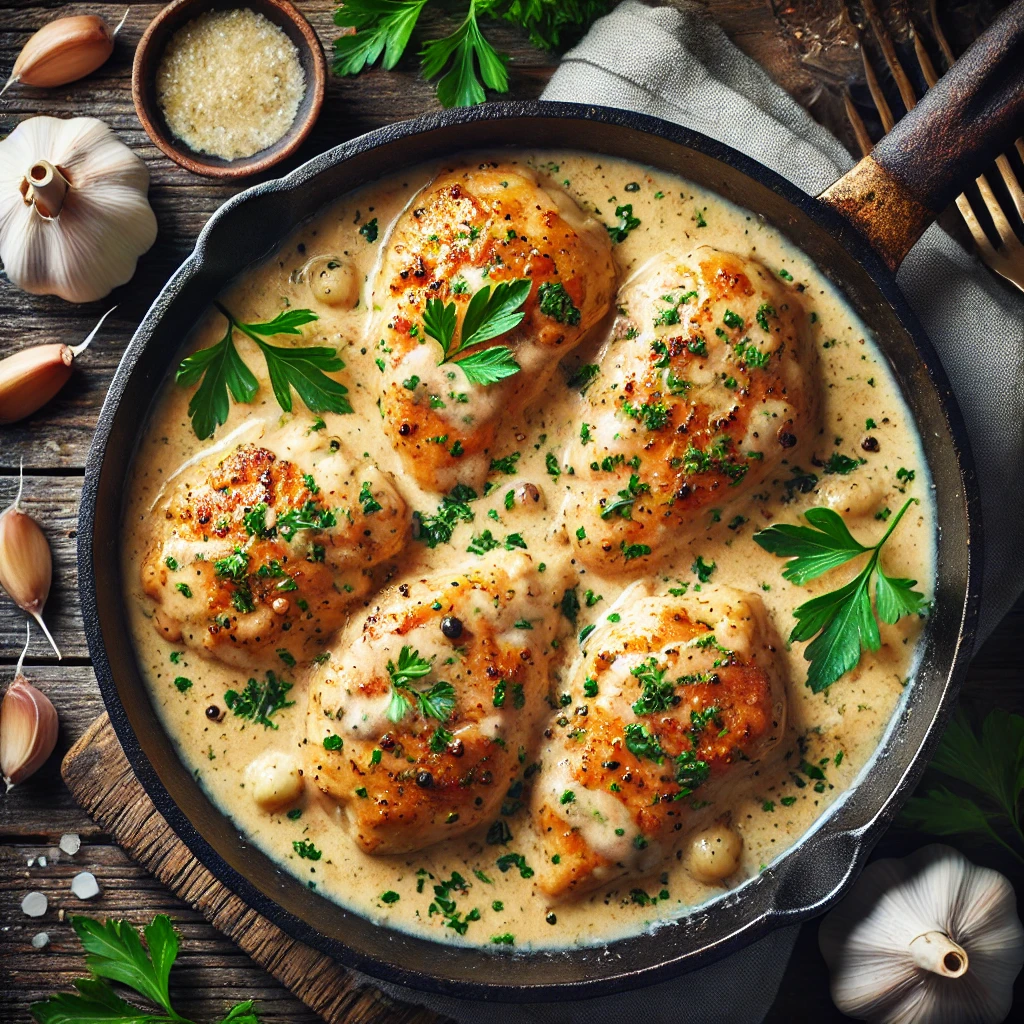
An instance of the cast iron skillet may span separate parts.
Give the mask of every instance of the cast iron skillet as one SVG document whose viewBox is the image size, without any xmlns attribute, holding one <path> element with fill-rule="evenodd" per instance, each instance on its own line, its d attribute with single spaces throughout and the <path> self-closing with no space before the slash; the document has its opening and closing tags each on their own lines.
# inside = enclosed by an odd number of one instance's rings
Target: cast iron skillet
<svg viewBox="0 0 1024 1024">
<path fill-rule="evenodd" d="M 612 109 L 565 104 L 507 103 L 442 113 L 381 129 L 315 158 L 283 179 L 262 184 L 228 201 L 203 229 L 194 252 L 168 283 L 136 332 L 110 387 L 90 454 L 80 514 L 79 569 L 88 643 L 106 705 L 126 755 L 156 806 L 199 860 L 242 899 L 293 936 L 372 976 L 426 990 L 482 999 L 525 1001 L 579 998 L 646 985 L 710 962 L 779 927 L 820 913 L 842 893 L 920 776 L 950 710 L 972 648 L 979 597 L 979 505 L 973 465 L 959 411 L 936 355 L 898 290 L 891 272 L 928 222 L 1007 140 L 1024 111 L 1021 89 L 998 80 L 1024 64 L 1024 4 L 1018 3 L 876 150 L 820 199 L 808 197 L 786 181 L 730 148 L 667 122 Z M 873 762 L 810 834 L 743 888 L 652 934 L 624 938 L 601 947 L 513 955 L 444 945 L 375 925 L 315 894 L 247 842 L 205 796 L 177 756 L 151 706 L 128 635 L 120 568 L 122 502 L 133 456 L 154 396 L 179 357 L 179 346 L 199 314 L 224 285 L 248 264 L 268 254 L 287 233 L 329 201 L 400 167 L 469 150 L 513 146 L 572 148 L 623 157 L 680 174 L 763 216 L 807 253 L 839 286 L 879 341 L 918 425 L 934 486 L 940 532 L 935 606 L 924 633 L 921 665 Z"/>
</svg>

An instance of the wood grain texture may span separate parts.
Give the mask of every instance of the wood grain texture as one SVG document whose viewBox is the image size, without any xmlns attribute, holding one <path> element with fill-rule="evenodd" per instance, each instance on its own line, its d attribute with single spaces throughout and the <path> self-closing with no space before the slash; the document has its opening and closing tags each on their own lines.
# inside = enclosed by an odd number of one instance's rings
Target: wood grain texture
<svg viewBox="0 0 1024 1024">
<path fill-rule="evenodd" d="M 201 227 L 225 200 L 255 180 L 229 186 L 191 175 L 159 154 L 135 118 L 129 87 L 133 48 L 160 4 L 133 5 L 109 63 L 78 83 L 48 91 L 14 86 L 0 102 L 0 137 L 33 114 L 100 117 L 145 161 L 151 174 L 150 196 L 159 224 L 158 242 L 142 259 L 134 279 L 108 299 L 79 308 L 55 298 L 27 296 L 0 279 L 0 358 L 32 343 L 81 340 L 109 305 L 119 305 L 57 399 L 24 423 L 0 429 L 0 510 L 14 497 L 20 460 L 26 468 L 25 506 L 43 525 L 54 551 L 54 582 L 45 615 L 67 655 L 59 666 L 38 630 L 34 628 L 27 672 L 59 709 L 61 729 L 56 753 L 36 776 L 0 799 L 0 1021 L 28 1024 L 30 1003 L 70 985 L 85 970 L 81 950 L 64 916 L 71 913 L 118 916 L 143 925 L 159 912 L 169 913 L 183 937 L 180 959 L 171 979 L 176 1007 L 193 1021 L 218 1021 L 231 1003 L 255 997 L 264 1024 L 313 1024 L 322 1019 L 194 909 L 116 845 L 115 826 L 97 824 L 78 806 L 60 778 L 60 760 L 103 710 L 82 633 L 75 566 L 75 521 L 86 454 L 108 384 L 132 333 L 167 278 L 191 250 Z M 863 87 L 857 36 L 842 0 L 701 0 L 731 38 L 826 126 L 852 144 L 843 113 L 840 90 L 847 84 L 871 129 L 871 106 Z M 285 173 L 307 158 L 373 128 L 436 109 L 432 86 L 419 78 L 415 58 L 405 58 L 393 73 L 373 71 L 354 80 L 330 77 L 322 116 L 304 148 L 273 174 Z M 972 666 L 963 702 L 980 713 L 994 706 L 1024 713 L 1019 664 L 1019 638 L 1024 630 L 1023 602 L 984 648 Z M 772 1024 L 830 1024 L 841 1019 L 830 1000 L 813 924 L 804 928 L 780 995 L 767 1020 Z M 31 33 L 60 14 L 99 13 L 115 25 L 125 6 L 111 3 L 62 3 L 58 0 L 0 0 L 0 71 L 6 71 Z M 486 23 L 488 38 L 510 54 L 511 99 L 538 97 L 557 62 L 508 25 Z M 970 38 L 1000 0 L 939 0 L 952 40 Z M 10 677 L 24 638 L 24 616 L 0 594 L 0 688 Z M 329 52 L 334 35 L 331 0 L 297 0 Z M 900 47 L 908 40 L 909 17 L 927 10 L 927 0 L 882 4 Z M 70 879 L 80 870 L 92 870 L 100 880 L 101 897 L 82 904 L 70 894 Z M 20 901 L 32 889 L 46 893 L 51 904 L 39 920 L 23 917 Z M 456 16 L 427 12 L 423 39 L 451 30 Z M 84 846 L 72 859 L 60 854 L 56 843 L 68 831 L 80 833 Z M 919 838 L 890 832 L 880 851 L 895 854 Z M 364 1003 L 357 999 L 346 1021 L 403 1020 L 401 1016 L 362 1017 Z M 52 939 L 47 949 L 33 950 L 30 938 L 45 929 Z M 48 857 L 47 867 L 26 864 L 41 853 Z M 984 859 L 1008 873 L 1014 866 Z"/>
</svg>

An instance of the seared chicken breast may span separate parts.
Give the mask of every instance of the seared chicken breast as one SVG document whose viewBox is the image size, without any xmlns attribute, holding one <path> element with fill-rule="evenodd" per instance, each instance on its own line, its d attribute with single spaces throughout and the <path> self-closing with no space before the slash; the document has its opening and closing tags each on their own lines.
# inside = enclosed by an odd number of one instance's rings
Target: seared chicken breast
<svg viewBox="0 0 1024 1024">
<path fill-rule="evenodd" d="M 573 541 L 583 562 L 605 572 L 647 568 L 670 546 L 687 541 L 704 526 L 706 510 L 726 504 L 764 479 L 799 443 L 810 442 L 817 430 L 816 365 L 798 292 L 785 287 L 759 263 L 705 246 L 683 258 L 666 253 L 653 259 L 618 296 L 619 315 L 599 360 L 600 371 L 582 400 L 580 433 L 565 457 L 576 473 L 566 478 L 570 494 L 565 508 L 571 520 L 582 527 Z"/>
<path fill-rule="evenodd" d="M 456 836 L 496 818 L 503 798 L 534 744 L 540 719 L 548 713 L 549 668 L 557 616 L 552 614 L 556 595 L 526 554 L 514 554 L 486 560 L 470 570 L 447 572 L 394 585 L 368 616 L 348 629 L 332 647 L 330 658 L 311 672 L 308 706 L 308 777 L 343 806 L 358 844 L 370 854 L 410 852 Z"/>
<path fill-rule="evenodd" d="M 499 420 L 515 414 L 543 389 L 556 365 L 609 310 L 616 282 L 608 232 L 602 224 L 582 212 L 568 196 L 554 187 L 541 185 L 529 169 L 519 164 L 489 163 L 443 172 L 414 198 L 391 232 L 373 300 L 380 310 L 376 337 L 384 428 L 407 468 L 421 486 L 443 492 L 462 482 L 478 488 L 487 470 Z M 467 308 L 478 293 L 517 280 L 531 281 L 521 323 L 461 352 Z M 466 355 L 500 347 L 509 348 L 520 370 L 494 383 L 475 383 L 459 365 Z M 447 358 L 440 342 L 428 335 L 425 321 L 428 299 L 453 306 L 452 343 Z"/>
<path fill-rule="evenodd" d="M 538 880 L 543 892 L 558 899 L 600 887 L 619 875 L 651 873 L 673 852 L 698 808 L 713 800 L 754 761 L 763 756 L 783 733 L 785 702 L 774 637 L 757 596 L 719 588 L 684 597 L 639 596 L 646 585 L 638 584 L 621 603 L 620 621 L 603 623 L 588 639 L 570 681 L 571 704 L 549 729 L 551 739 L 541 751 L 541 769 L 533 790 L 533 813 L 547 852 Z"/>
<path fill-rule="evenodd" d="M 243 667 L 291 665 L 313 659 L 340 626 L 350 605 L 370 590 L 372 568 L 396 555 L 412 535 L 408 509 L 387 475 L 369 461 L 354 459 L 335 445 L 312 438 L 313 450 L 302 453 L 303 465 L 278 457 L 269 446 L 242 444 L 212 465 L 208 461 L 187 469 L 165 503 L 157 506 L 154 542 L 142 566 L 143 590 L 157 603 L 153 623 L 167 639 L 218 660 Z"/>
</svg>

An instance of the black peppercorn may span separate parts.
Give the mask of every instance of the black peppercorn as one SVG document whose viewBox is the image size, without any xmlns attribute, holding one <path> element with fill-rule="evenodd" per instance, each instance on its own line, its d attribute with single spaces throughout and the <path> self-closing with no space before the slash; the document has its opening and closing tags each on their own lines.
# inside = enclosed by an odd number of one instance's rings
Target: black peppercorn
<svg viewBox="0 0 1024 1024">
<path fill-rule="evenodd" d="M 557 923 L 557 915 L 553 912 L 548 912 L 545 917 L 545 920 L 549 925 L 553 925 Z"/>
<path fill-rule="evenodd" d="M 446 638 L 453 640 L 457 639 L 462 635 L 463 629 L 463 624 L 459 618 L 452 616 L 446 616 L 441 621 L 441 631 Z"/>
<path fill-rule="evenodd" d="M 861 443 L 862 449 L 869 452 L 878 452 L 880 448 L 877 438 L 870 436 L 866 436 Z"/>
<path fill-rule="evenodd" d="M 211 705 L 207 707 L 205 714 L 207 718 L 212 721 L 220 721 L 223 717 L 223 711 L 216 705 Z"/>
<path fill-rule="evenodd" d="M 434 783 L 433 775 L 428 771 L 419 771 L 416 776 L 416 784 L 422 788 L 431 788 Z"/>
<path fill-rule="evenodd" d="M 786 449 L 794 447 L 797 443 L 797 439 L 794 434 L 787 432 L 780 432 L 778 435 L 778 440 L 781 446 Z"/>
<path fill-rule="evenodd" d="M 384 750 L 391 750 L 395 747 L 396 741 L 390 734 L 384 734 L 379 740 L 379 746 Z"/>
<path fill-rule="evenodd" d="M 399 434 L 404 437 L 410 435 L 412 431 L 412 425 L 406 422 L 400 424 L 398 430 Z"/>
<path fill-rule="evenodd" d="M 464 742 L 460 739 L 456 739 L 447 745 L 447 750 L 450 755 L 457 758 L 464 756 Z"/>
</svg>

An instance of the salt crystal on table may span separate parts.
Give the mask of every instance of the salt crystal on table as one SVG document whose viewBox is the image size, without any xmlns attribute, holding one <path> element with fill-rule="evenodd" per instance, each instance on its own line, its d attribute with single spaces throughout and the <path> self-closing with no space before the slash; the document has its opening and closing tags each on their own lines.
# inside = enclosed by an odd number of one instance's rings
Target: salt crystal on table
<svg viewBox="0 0 1024 1024">
<path fill-rule="evenodd" d="M 72 856 L 76 854 L 79 850 L 81 845 L 81 841 L 78 834 L 71 833 L 62 835 L 59 844 L 60 849 L 67 855 Z"/>
<path fill-rule="evenodd" d="M 31 941 L 33 948 L 38 949 L 44 949 L 49 943 L 49 935 L 45 932 L 40 932 L 33 937 Z"/>
<path fill-rule="evenodd" d="M 48 902 L 46 895 L 40 892 L 31 892 L 23 898 L 21 905 L 21 909 L 26 916 L 33 917 L 39 917 L 46 913 Z"/>
<path fill-rule="evenodd" d="M 74 895 L 81 900 L 87 900 L 93 898 L 99 894 L 100 890 L 95 876 L 89 871 L 78 873 L 71 882 L 71 888 Z"/>
<path fill-rule="evenodd" d="M 44 855 L 40 855 L 37 859 L 37 865 L 40 867 L 46 867 L 48 863 L 47 857 Z"/>
<path fill-rule="evenodd" d="M 27 867 L 31 868 L 31 867 L 35 865 L 36 857 L 30 857 L 27 861 Z"/>
</svg>

